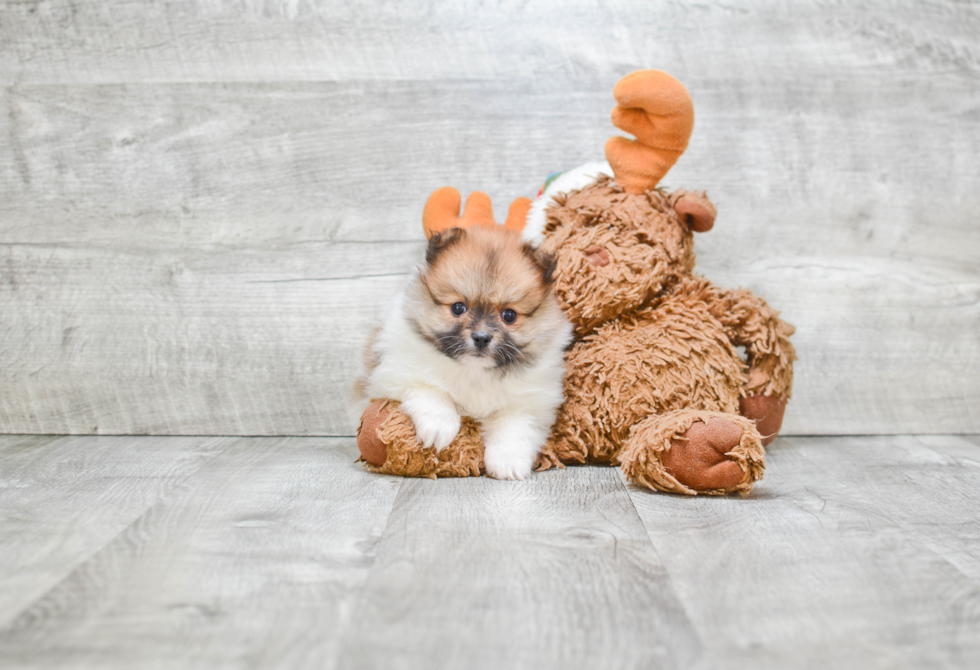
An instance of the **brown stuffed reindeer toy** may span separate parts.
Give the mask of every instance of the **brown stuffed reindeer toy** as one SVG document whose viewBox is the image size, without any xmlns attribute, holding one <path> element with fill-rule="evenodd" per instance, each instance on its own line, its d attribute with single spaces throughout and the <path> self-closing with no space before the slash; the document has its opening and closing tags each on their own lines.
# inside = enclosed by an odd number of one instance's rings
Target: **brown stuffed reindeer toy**
<svg viewBox="0 0 980 670">
<path fill-rule="evenodd" d="M 791 390 L 794 349 L 788 338 L 793 331 L 763 299 L 744 289 L 722 289 L 694 273 L 693 233 L 712 229 L 716 209 L 703 193 L 679 190 L 669 194 L 656 185 L 685 149 L 693 126 L 693 106 L 687 90 L 667 73 L 646 69 L 625 76 L 614 89 L 613 123 L 637 138 L 613 137 L 606 145 L 607 164 L 589 164 L 552 179 L 527 214 L 523 236 L 557 258 L 554 292 L 575 329 L 575 341 L 566 354 L 565 396 L 549 440 L 538 461 L 538 469 L 574 464 L 619 464 L 632 482 L 654 489 L 685 494 L 747 492 L 763 474 L 765 445 L 776 437 Z M 411 421 L 392 400 L 374 399 L 363 415 L 357 438 L 362 457 L 377 472 L 409 476 L 466 476 L 483 474 L 480 425 L 467 418 L 452 445 L 440 451 L 419 446 Z M 528 208 L 523 200 L 514 206 L 520 214 Z M 744 360 L 735 347 L 744 347 Z"/>
</svg>

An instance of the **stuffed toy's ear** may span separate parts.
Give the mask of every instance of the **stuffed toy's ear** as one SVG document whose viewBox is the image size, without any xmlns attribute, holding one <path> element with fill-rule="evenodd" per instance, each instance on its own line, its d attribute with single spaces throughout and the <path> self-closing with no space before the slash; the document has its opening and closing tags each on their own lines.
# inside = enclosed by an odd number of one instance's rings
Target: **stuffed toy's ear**
<svg viewBox="0 0 980 670">
<path fill-rule="evenodd" d="M 675 210 L 685 224 L 694 232 L 706 232 L 713 227 L 717 213 L 715 205 L 704 195 L 690 193 L 682 196 L 675 204 Z"/>
</svg>

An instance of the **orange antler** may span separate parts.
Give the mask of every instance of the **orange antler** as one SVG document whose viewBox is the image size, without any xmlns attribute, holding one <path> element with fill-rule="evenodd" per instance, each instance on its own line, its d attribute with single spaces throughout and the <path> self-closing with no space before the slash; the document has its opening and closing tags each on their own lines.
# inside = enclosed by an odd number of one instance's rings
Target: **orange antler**
<svg viewBox="0 0 980 670">
<path fill-rule="evenodd" d="M 614 172 L 616 180 L 629 193 L 639 194 L 653 188 L 674 164 L 686 148 L 693 128 L 694 116 L 693 104 L 689 93 L 681 83 L 669 74 L 658 70 L 638 70 L 623 77 L 614 88 L 614 96 L 619 104 L 612 111 L 612 121 L 615 126 L 635 136 L 635 140 L 614 136 L 608 140 L 605 148 L 606 156 Z"/>
<path fill-rule="evenodd" d="M 482 192 L 472 192 L 467 199 L 462 216 L 459 215 L 461 200 L 459 192 L 451 186 L 445 186 L 436 190 L 429 196 L 423 211 L 423 225 L 427 239 L 436 233 L 455 227 L 463 228 L 478 225 L 488 227 L 496 227 L 491 201 L 488 195 Z M 520 197 L 511 202 L 504 228 L 521 231 L 526 223 L 527 214 L 532 202 L 529 198 Z"/>
</svg>

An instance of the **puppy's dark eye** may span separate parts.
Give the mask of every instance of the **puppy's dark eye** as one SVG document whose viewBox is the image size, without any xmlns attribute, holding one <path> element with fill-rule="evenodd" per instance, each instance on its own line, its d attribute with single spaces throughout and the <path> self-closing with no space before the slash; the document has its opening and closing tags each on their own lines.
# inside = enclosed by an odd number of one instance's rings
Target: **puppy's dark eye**
<svg viewBox="0 0 980 670">
<path fill-rule="evenodd" d="M 516 313 L 513 309 L 507 308 L 501 312 L 501 316 L 504 322 L 508 324 L 513 324 L 517 317 Z"/>
<path fill-rule="evenodd" d="M 454 316 L 460 316 L 466 312 L 467 308 L 465 304 L 461 302 L 456 302 L 451 305 L 451 311 Z"/>
</svg>

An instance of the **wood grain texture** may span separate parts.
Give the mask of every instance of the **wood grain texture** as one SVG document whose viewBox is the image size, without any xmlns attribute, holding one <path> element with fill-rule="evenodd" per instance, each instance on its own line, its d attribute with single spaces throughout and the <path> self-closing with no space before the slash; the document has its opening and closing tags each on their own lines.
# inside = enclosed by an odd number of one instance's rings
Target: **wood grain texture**
<svg viewBox="0 0 980 670">
<path fill-rule="evenodd" d="M 464 190 L 488 189 L 498 202 L 499 217 L 516 194 L 536 190 L 548 172 L 595 158 L 610 131 L 608 82 L 591 80 L 584 82 L 345 82 L 79 85 L 21 85 L 9 90 L 8 114 L 0 117 L 0 135 L 12 137 L 14 158 L 0 167 L 0 182 L 8 196 L 0 205 L 0 231 L 6 243 L 89 243 L 166 247 L 181 245 L 292 246 L 308 242 L 421 241 L 421 210 L 430 191 L 449 182 Z M 536 155 L 546 148 L 556 159 L 549 162 Z"/>
<path fill-rule="evenodd" d="M 260 253 L 253 250 L 183 251 L 11 247 L 2 261 L 13 279 L 0 298 L 4 313 L 27 330 L 7 331 L 0 397 L 0 425 L 7 430 L 22 432 L 154 434 L 283 434 L 352 433 L 356 425 L 347 416 L 350 387 L 362 347 L 363 336 L 380 317 L 388 296 L 404 278 L 403 244 L 374 245 L 313 245 L 294 251 Z M 372 253 L 392 260 L 377 276 L 366 275 L 359 254 Z M 36 270 L 25 275 L 18 269 L 30 266 Z"/>
<path fill-rule="evenodd" d="M 784 423 L 783 434 L 890 434 L 957 431 L 980 422 L 980 381 L 967 371 L 980 370 L 980 271 L 971 263 L 907 261 L 869 257 L 825 256 L 794 257 L 793 261 L 768 260 L 749 263 L 735 272 L 720 270 L 706 274 L 723 286 L 747 286 L 782 308 L 784 318 L 798 327 L 793 340 L 801 359 L 794 364 L 794 389 Z"/>
<path fill-rule="evenodd" d="M 574 468 L 543 473 L 526 482 L 501 482 L 485 479 L 406 480 L 396 501 L 373 568 L 344 640 L 338 665 L 345 668 L 598 668 L 687 668 L 699 657 L 701 641 L 694 634 L 615 470 L 610 468 Z"/>
<path fill-rule="evenodd" d="M 97 551 L 77 563 L 64 560 L 65 576 L 0 628 L 0 665 L 6 668 L 271 667 L 332 668 L 341 628 L 370 568 L 375 545 L 383 529 L 400 480 L 372 475 L 352 463 L 356 449 L 350 440 L 271 438 L 239 439 L 118 532 Z M 81 524 L 61 529 L 68 541 L 85 532 Z M 99 508 L 75 512 L 90 523 L 98 521 Z M 127 438 L 144 447 L 161 444 L 159 438 Z M 68 503 L 45 481 L 33 485 Z M 58 509 L 48 512 L 59 524 L 71 519 Z M 40 496 L 32 500 L 35 514 L 46 511 Z M 133 471 L 131 481 L 145 484 L 150 480 Z"/>
<path fill-rule="evenodd" d="M 546 173 L 601 157 L 615 79 L 636 67 L 661 66 L 677 75 L 693 93 L 698 119 L 690 147 L 665 181 L 669 187 L 706 188 L 719 207 L 718 226 L 698 239 L 699 269 L 722 286 L 750 286 L 797 324 L 798 379 L 783 431 L 789 435 L 980 431 L 980 193 L 980 92 L 977 88 L 980 6 L 973 3 L 709 3 L 693 6 L 625 2 L 568 4 L 559 14 L 544 6 L 473 3 L 376 3 L 353 8 L 326 2 L 109 2 L 92 5 L 55 1 L 0 4 L 0 87 L 0 259 L 0 432 L 348 435 L 354 430 L 343 409 L 358 350 L 396 284 L 421 256 L 420 211 L 427 194 L 443 184 L 488 192 L 499 205 L 536 191 Z"/>
<path fill-rule="evenodd" d="M 980 435 L 961 435 L 960 437 L 970 443 L 975 445 L 980 446 Z"/>
<path fill-rule="evenodd" d="M 580 467 L 537 474 L 525 483 L 484 479 L 408 480 L 368 473 L 352 461 L 357 450 L 349 438 L 0 437 L 0 667 L 8 669 L 143 668 L 622 668 L 976 668 L 980 661 L 980 436 L 909 436 L 780 438 L 770 449 L 766 477 L 747 499 L 676 497 L 628 487 L 614 468 Z"/>
<path fill-rule="evenodd" d="M 0 616 L 0 628 L 50 590 L 213 457 L 231 444 L 233 438 L 156 438 L 139 440 L 115 437 L 85 438 L 55 438 L 44 436 L 5 436 L 0 442 Z"/>
<path fill-rule="evenodd" d="M 978 576 L 980 517 L 976 515 L 980 449 L 955 436 L 898 437 L 782 438 L 769 449 L 766 478 L 747 499 L 686 499 L 652 495 L 642 490 L 630 490 L 634 503 L 712 662 L 703 666 L 716 668 L 937 667 L 970 668 L 980 660 L 980 580 Z"/>
<path fill-rule="evenodd" d="M 807 78 L 860 64 L 860 57 L 916 69 L 976 68 L 980 60 L 974 34 L 980 12 L 973 3 L 943 2 L 923 7 L 913 0 L 785 3 L 774 0 L 696 5 L 576 0 L 564 3 L 560 12 L 548 4 L 472 1 L 392 3 L 375 0 L 351 5 L 321 0 L 270 2 L 266 0 L 166 0 L 150 6 L 131 0 L 80 6 L 68 0 L 42 2 L 4 2 L 1 16 L 7 42 L 0 63 L 4 83 L 76 83 L 335 80 L 482 79 L 609 75 L 628 63 L 673 62 L 706 77 L 761 69 L 789 79 Z"/>
</svg>

